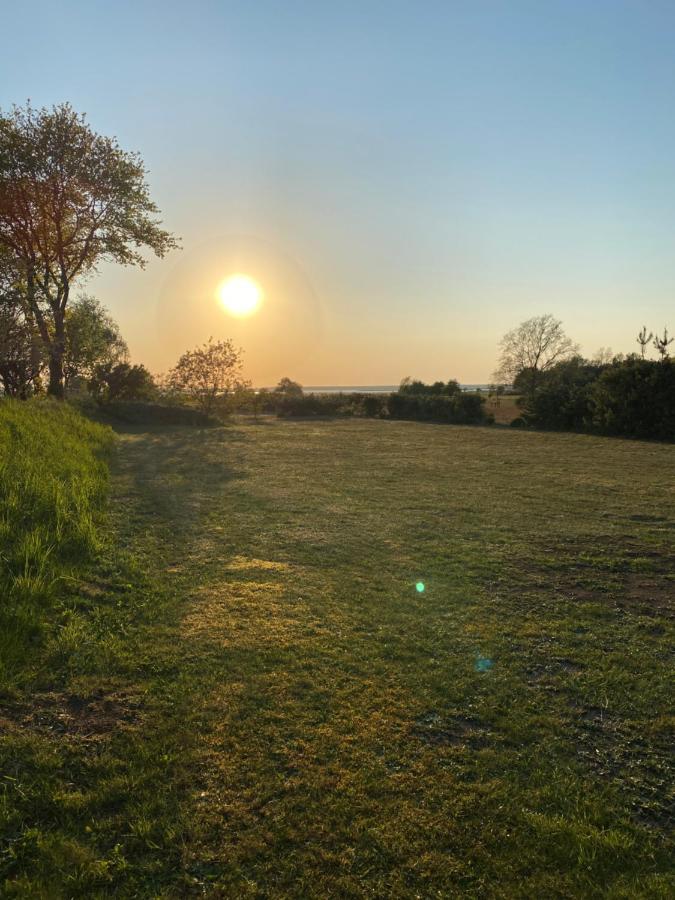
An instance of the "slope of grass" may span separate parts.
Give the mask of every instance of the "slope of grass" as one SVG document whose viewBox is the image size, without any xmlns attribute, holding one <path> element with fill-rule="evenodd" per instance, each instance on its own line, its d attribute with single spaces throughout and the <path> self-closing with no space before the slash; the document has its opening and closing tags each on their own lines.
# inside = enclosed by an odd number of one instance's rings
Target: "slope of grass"
<svg viewBox="0 0 675 900">
<path fill-rule="evenodd" d="M 29 643 L 38 639 L 50 617 L 59 585 L 93 555 L 99 543 L 96 520 L 107 493 L 108 467 L 101 457 L 112 441 L 112 431 L 87 420 L 67 405 L 47 402 L 23 403 L 6 399 L 0 402 L 0 560 L 0 684 L 30 657 Z"/>
<path fill-rule="evenodd" d="M 672 446 L 591 437 L 364 420 L 343 422 L 266 422 L 202 431 L 160 429 L 125 434 L 115 466 L 112 518 L 115 545 L 102 550 L 86 584 L 72 586 L 72 628 L 46 648 L 50 662 L 27 691 L 6 701 L 0 753 L 4 894 L 8 896 L 149 897 L 669 897 L 673 891 L 669 757 L 673 721 L 669 687 L 672 642 L 675 452 Z"/>
</svg>

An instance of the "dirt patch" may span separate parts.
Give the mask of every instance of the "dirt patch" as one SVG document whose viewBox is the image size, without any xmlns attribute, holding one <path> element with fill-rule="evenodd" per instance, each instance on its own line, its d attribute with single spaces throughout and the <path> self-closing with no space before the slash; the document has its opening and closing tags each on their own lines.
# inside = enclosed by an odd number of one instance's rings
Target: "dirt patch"
<svg viewBox="0 0 675 900">
<path fill-rule="evenodd" d="M 595 778 L 613 783 L 627 798 L 631 816 L 643 824 L 657 829 L 670 830 L 675 820 L 675 804 L 669 787 L 672 783 L 671 752 L 668 743 L 658 746 L 653 740 L 647 745 L 642 734 L 635 726 L 602 707 L 588 706 L 572 709 L 576 722 L 576 758 Z"/>
<path fill-rule="evenodd" d="M 487 743 L 488 732 L 477 719 L 459 715 L 443 716 L 435 711 L 430 711 L 417 718 L 411 730 L 412 735 L 428 745 L 437 746 L 469 746 L 475 748 L 483 746 Z"/>
<path fill-rule="evenodd" d="M 649 577 L 636 573 L 631 573 L 626 576 L 623 593 L 615 600 L 618 607 L 647 617 L 661 619 L 675 619 L 675 582 L 667 576 L 660 578 Z"/>
<path fill-rule="evenodd" d="M 0 731 L 25 731 L 64 738 L 70 737 L 81 740 L 104 740 L 121 730 L 137 729 L 141 720 L 144 703 L 142 696 L 123 692 L 107 692 L 99 690 L 86 696 L 76 694 L 42 693 L 34 695 L 31 704 L 2 711 L 0 718 Z"/>
</svg>

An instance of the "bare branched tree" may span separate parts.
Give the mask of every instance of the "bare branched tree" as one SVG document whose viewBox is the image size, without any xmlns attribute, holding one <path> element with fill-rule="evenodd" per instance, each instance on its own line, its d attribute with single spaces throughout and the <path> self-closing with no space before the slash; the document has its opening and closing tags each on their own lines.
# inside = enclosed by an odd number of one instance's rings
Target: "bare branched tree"
<svg viewBox="0 0 675 900">
<path fill-rule="evenodd" d="M 531 390 L 535 389 L 539 375 L 557 363 L 575 356 L 579 351 L 579 347 L 564 333 L 561 322 L 549 314 L 529 319 L 505 335 L 500 344 L 500 357 L 497 371 L 494 376 L 496 381 L 512 383 L 519 374 L 527 373 L 527 382 Z"/>
<path fill-rule="evenodd" d="M 160 257 L 177 245 L 173 237 L 159 226 L 156 207 L 149 197 L 144 166 L 138 154 L 124 152 L 114 139 L 98 135 L 69 104 L 36 110 L 29 104 L 24 108 L 14 107 L 9 114 L 0 113 L 0 246 L 10 253 L 20 273 L 25 307 L 34 319 L 47 352 L 49 365 L 49 393 L 60 398 L 64 392 L 65 317 L 73 283 L 91 274 L 102 260 L 113 260 L 124 265 L 145 265 L 140 249 L 146 247 Z"/>
<path fill-rule="evenodd" d="M 643 326 L 642 330 L 638 334 L 636 340 L 639 344 L 641 348 L 641 356 L 644 360 L 646 348 L 654 336 L 651 330 L 648 335 L 646 327 L 647 326 Z"/>
<path fill-rule="evenodd" d="M 599 365 L 609 365 L 615 357 L 615 355 L 611 347 L 600 347 L 593 356 L 592 363 Z"/>
</svg>

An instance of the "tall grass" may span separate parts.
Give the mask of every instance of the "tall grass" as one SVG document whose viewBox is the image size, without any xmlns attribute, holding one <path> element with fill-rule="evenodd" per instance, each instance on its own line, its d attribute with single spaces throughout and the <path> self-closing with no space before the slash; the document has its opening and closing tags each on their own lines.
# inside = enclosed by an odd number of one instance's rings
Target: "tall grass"
<svg viewBox="0 0 675 900">
<path fill-rule="evenodd" d="M 108 470 L 103 455 L 112 442 L 112 432 L 108 428 L 91 422 L 67 405 L 44 401 L 21 402 L 5 399 L 0 402 L 0 680 L 4 680 L 26 655 L 27 645 L 38 640 L 51 612 L 60 581 L 88 561 L 98 544 L 96 519 L 107 492 Z"/>
</svg>

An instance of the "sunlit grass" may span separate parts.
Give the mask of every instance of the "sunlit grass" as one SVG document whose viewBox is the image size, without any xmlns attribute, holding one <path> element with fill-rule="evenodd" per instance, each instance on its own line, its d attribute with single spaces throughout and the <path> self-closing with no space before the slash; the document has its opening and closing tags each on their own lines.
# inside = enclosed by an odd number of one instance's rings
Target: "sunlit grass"
<svg viewBox="0 0 675 900">
<path fill-rule="evenodd" d="M 106 550 L 71 599 L 70 618 L 44 650 L 52 672 L 8 705 L 0 769 L 11 776 L 3 790 L 5 894 L 19 896 L 547 897 L 667 897 L 672 891 L 668 798 L 670 741 L 669 649 L 672 645 L 674 453 L 670 446 L 568 435 L 374 421 L 292 423 L 267 421 L 215 430 L 161 429 L 124 435 L 113 478 L 112 535 L 117 551 Z"/>
<path fill-rule="evenodd" d="M 50 612 L 56 586 L 93 554 L 99 542 L 95 519 L 107 492 L 108 468 L 101 455 L 112 443 L 112 431 L 90 422 L 65 405 L 45 402 L 22 403 L 4 399 L 0 404 L 0 588 L 2 595 L 0 610 L 0 683 L 12 668 L 22 664 L 30 653 L 27 643 L 38 639 Z"/>
</svg>

